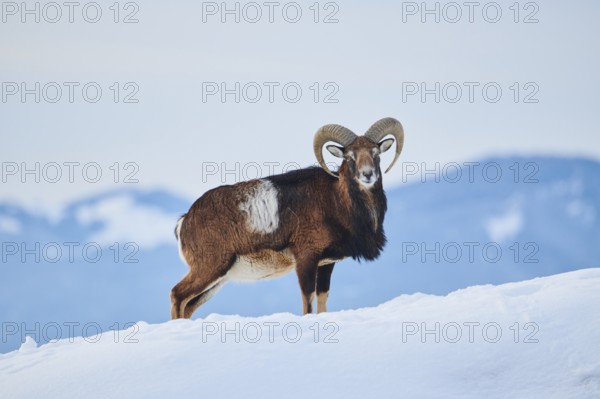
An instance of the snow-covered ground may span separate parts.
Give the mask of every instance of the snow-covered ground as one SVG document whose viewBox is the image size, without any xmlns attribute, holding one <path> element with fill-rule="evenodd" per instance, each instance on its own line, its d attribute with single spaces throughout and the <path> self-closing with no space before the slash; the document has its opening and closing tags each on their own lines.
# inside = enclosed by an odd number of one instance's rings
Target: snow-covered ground
<svg viewBox="0 0 600 399">
<path fill-rule="evenodd" d="M 559 275 L 497 286 L 475 286 L 443 296 L 418 294 L 401 296 L 377 307 L 302 317 L 288 313 L 254 318 L 214 315 L 192 321 L 182 320 L 153 325 L 141 322 L 127 330 L 106 332 L 99 336 L 70 337 L 38 347 L 30 337 L 17 351 L 0 356 L 0 396 L 4 398 L 166 398 L 232 397 L 259 398 L 322 397 L 497 398 L 600 398 L 600 269 L 586 269 Z"/>
</svg>

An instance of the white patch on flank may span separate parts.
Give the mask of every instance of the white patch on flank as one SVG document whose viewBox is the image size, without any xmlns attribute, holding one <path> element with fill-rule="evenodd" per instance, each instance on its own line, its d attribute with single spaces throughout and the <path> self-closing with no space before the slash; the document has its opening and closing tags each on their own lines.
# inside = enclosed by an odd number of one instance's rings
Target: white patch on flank
<svg viewBox="0 0 600 399">
<path fill-rule="evenodd" d="M 187 262 L 183 254 L 181 240 L 180 235 L 181 237 L 181 227 L 185 217 L 181 217 L 178 221 L 176 225 L 176 229 L 178 245 L 179 254 L 181 259 L 187 264 Z"/>
<path fill-rule="evenodd" d="M 261 180 L 259 184 L 255 187 L 254 192 L 249 195 L 245 202 L 240 204 L 240 210 L 247 213 L 247 220 L 249 228 L 253 231 L 261 233 L 270 233 L 276 230 L 279 222 L 278 207 L 278 191 L 269 180 Z"/>
</svg>

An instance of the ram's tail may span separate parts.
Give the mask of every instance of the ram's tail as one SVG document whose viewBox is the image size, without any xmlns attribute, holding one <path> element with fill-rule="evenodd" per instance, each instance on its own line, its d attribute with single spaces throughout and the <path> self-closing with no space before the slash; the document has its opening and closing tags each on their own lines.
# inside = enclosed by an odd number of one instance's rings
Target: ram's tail
<svg viewBox="0 0 600 399">
<path fill-rule="evenodd" d="M 187 214 L 183 214 L 178 220 L 175 227 L 174 232 L 176 239 L 179 240 L 180 236 L 180 232 L 182 224 L 184 219 Z"/>
<path fill-rule="evenodd" d="M 179 218 L 175 227 L 174 232 L 176 238 L 178 242 L 178 247 L 180 256 L 183 261 L 187 263 L 183 253 L 181 235 L 181 230 L 184 219 L 187 214 L 184 214 Z"/>
</svg>

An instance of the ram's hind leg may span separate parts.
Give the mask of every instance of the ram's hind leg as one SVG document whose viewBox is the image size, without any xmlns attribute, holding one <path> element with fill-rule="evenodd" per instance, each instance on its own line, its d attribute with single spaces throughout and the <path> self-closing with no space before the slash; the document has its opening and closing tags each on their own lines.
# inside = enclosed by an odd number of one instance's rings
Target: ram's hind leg
<svg viewBox="0 0 600 399">
<path fill-rule="evenodd" d="M 171 315 L 172 319 L 181 318 L 189 318 L 193 312 L 203 303 L 216 293 L 222 280 L 233 263 L 233 258 L 230 258 L 226 261 L 217 262 L 209 264 L 216 265 L 212 267 L 196 268 L 192 267 L 190 272 L 171 290 L 171 301 L 172 302 Z M 188 304 L 193 301 L 191 305 L 188 310 Z M 202 272 L 194 272 L 194 270 L 199 270 Z"/>
<path fill-rule="evenodd" d="M 172 319 L 181 318 L 190 318 L 194 310 L 216 293 L 223 279 L 235 261 L 236 256 L 228 251 L 203 251 L 201 257 L 190 263 L 190 272 L 171 290 L 171 300 L 172 304 L 171 315 Z"/>
<path fill-rule="evenodd" d="M 211 282 L 191 272 L 190 272 L 176 285 L 175 285 L 171 291 L 171 319 L 184 318 L 184 310 L 187 303 L 196 296 L 198 295 L 198 292 L 203 292 Z"/>
<path fill-rule="evenodd" d="M 331 263 L 323 266 L 318 267 L 317 276 L 316 290 L 317 294 L 317 313 L 326 312 L 327 308 L 326 306 L 329 293 L 331 276 L 335 263 Z"/>
<path fill-rule="evenodd" d="M 188 301 L 184 308 L 183 315 L 184 318 L 190 318 L 195 311 L 203 304 L 205 303 L 216 294 L 225 283 L 225 279 L 221 278 L 211 287 L 205 290 L 201 293 Z"/>
</svg>

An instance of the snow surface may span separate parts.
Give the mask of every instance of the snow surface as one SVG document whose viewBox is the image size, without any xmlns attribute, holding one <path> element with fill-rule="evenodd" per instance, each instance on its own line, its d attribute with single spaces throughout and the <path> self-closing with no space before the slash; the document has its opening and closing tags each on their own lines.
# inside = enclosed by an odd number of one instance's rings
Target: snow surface
<svg viewBox="0 0 600 399">
<path fill-rule="evenodd" d="M 418 294 L 401 296 L 377 307 L 302 317 L 285 313 L 253 318 L 212 314 L 203 319 L 172 321 L 154 325 L 141 322 L 126 331 L 108 331 L 99 336 L 67 338 L 38 347 L 29 337 L 19 350 L 0 356 L 0 398 L 106 398 L 225 397 L 266 398 L 325 397 L 364 398 L 387 397 L 428 398 L 600 398 L 600 269 L 586 269 L 578 271 L 516 283 L 470 287 L 442 296 Z"/>
</svg>

